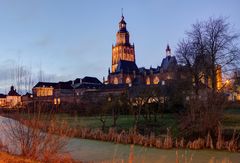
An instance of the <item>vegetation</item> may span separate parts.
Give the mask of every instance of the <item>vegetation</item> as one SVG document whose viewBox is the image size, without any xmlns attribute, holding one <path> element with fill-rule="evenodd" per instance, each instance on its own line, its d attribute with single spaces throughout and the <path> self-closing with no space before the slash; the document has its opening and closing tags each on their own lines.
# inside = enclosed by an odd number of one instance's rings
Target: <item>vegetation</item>
<svg viewBox="0 0 240 163">
<path fill-rule="evenodd" d="M 14 156 L 4 152 L 0 152 L 0 163 L 38 163 L 40 162 L 36 161 L 25 158 L 18 156 Z"/>
<path fill-rule="evenodd" d="M 1 125 L 1 132 L 4 133 L 5 141 L 3 142 L 8 144 L 1 143 L 0 148 L 1 147 L 0 151 L 6 151 L 12 153 L 16 153 L 23 157 L 28 158 L 32 160 L 47 162 L 61 162 L 68 159 L 69 162 L 73 162 L 66 152 L 65 148 L 67 144 L 68 137 L 72 137 L 73 131 L 69 129 L 67 125 L 62 123 L 61 124 L 57 123 L 52 119 L 49 119 L 48 123 L 40 120 L 39 116 L 34 116 L 30 119 L 27 120 L 23 118 L 16 115 L 10 115 L 17 120 L 9 119 L 5 119 Z"/>
<path fill-rule="evenodd" d="M 188 70 L 184 79 L 180 81 L 169 81 L 164 84 L 154 85 L 134 85 L 127 91 L 120 94 L 107 94 L 100 97 L 95 94 L 84 94 L 81 100 L 83 101 L 80 105 L 74 104 L 67 106 L 60 105 L 56 108 L 44 103 L 33 109 L 21 110 L 19 115 L 11 114 L 4 114 L 18 121 L 11 120 L 4 123 L 4 132 L 11 143 L 18 149 L 21 156 L 40 161 L 47 162 L 61 162 L 63 159 L 72 162 L 71 158 L 63 157 L 64 149 L 67 143 L 68 138 L 74 136 L 81 138 L 93 139 L 118 143 L 142 145 L 148 147 L 153 147 L 166 149 L 177 148 L 202 149 L 205 148 L 210 149 L 227 150 L 232 152 L 236 152 L 240 150 L 239 134 L 240 128 L 240 105 L 236 104 L 237 108 L 233 109 L 227 109 L 231 107 L 222 88 L 217 88 L 217 71 L 219 64 L 224 70 L 235 64 L 239 56 L 239 50 L 235 43 L 238 38 L 238 35 L 229 31 L 230 27 L 224 18 L 210 18 L 209 20 L 197 23 L 193 25 L 191 30 L 187 32 L 187 38 L 180 42 L 177 51 L 177 56 L 179 60 Z M 1 149 L 8 151 L 7 147 L 0 143 Z"/>
</svg>

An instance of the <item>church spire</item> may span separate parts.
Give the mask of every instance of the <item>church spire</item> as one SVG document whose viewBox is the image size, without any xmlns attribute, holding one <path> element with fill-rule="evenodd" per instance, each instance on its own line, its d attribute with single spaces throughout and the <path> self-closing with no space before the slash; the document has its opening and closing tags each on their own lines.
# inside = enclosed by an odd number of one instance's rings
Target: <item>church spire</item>
<svg viewBox="0 0 240 163">
<path fill-rule="evenodd" d="M 122 10 L 121 22 L 120 20 L 119 25 L 119 30 L 122 31 L 126 31 L 126 23 L 124 19 L 123 12 Z"/>
<path fill-rule="evenodd" d="M 124 19 L 123 12 L 123 8 L 121 9 L 122 19 Z"/>
<path fill-rule="evenodd" d="M 171 56 L 171 49 L 169 45 L 170 44 L 167 44 L 166 51 L 166 56 Z"/>
</svg>

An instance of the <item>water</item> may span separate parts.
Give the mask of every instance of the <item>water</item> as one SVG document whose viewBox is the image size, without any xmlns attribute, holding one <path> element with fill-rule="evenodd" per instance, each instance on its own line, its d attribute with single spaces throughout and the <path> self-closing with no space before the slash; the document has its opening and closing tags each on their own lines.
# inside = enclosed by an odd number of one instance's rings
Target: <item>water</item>
<svg viewBox="0 0 240 163">
<path fill-rule="evenodd" d="M 101 162 L 103 161 L 107 162 L 128 161 L 131 153 L 133 156 L 133 162 L 140 163 L 175 163 L 179 160 L 179 163 L 234 163 L 240 163 L 240 153 L 233 153 L 224 151 L 208 150 L 178 150 L 174 149 L 168 150 L 164 150 L 153 148 L 147 148 L 139 146 L 133 146 L 131 150 L 131 145 L 113 144 L 115 143 L 97 141 L 84 139 L 71 138 L 67 146 L 67 149 L 74 159 L 78 160 L 87 161 Z M 2 129 L 3 125 L 0 125 L 0 137 L 4 142 L 2 143 L 8 144 L 6 137 L 5 137 Z M 0 117 L 0 124 L 8 118 Z"/>
<path fill-rule="evenodd" d="M 146 163 L 177 163 L 176 159 L 181 163 L 190 163 L 188 162 L 197 163 L 240 163 L 240 153 L 233 153 L 224 151 L 208 150 L 178 150 L 174 149 L 168 150 L 164 150 L 153 148 L 147 148 L 139 146 L 133 146 L 133 154 L 134 162 L 139 163 L 143 162 Z M 86 161 L 97 161 L 99 162 L 109 160 L 107 161 L 119 160 L 123 160 L 125 161 L 129 159 L 130 151 L 130 145 L 115 144 L 113 143 L 97 141 L 92 140 L 80 139 L 71 139 L 68 146 L 70 150 L 71 155 L 76 159 L 80 159 Z"/>
</svg>

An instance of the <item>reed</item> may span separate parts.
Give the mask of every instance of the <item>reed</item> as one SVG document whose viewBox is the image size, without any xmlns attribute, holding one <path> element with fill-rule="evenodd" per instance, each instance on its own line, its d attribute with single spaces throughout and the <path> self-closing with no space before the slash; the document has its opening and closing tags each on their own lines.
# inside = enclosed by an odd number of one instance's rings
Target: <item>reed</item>
<svg viewBox="0 0 240 163">
<path fill-rule="evenodd" d="M 108 141 L 121 144 L 130 144 L 139 145 L 147 147 L 153 147 L 162 149 L 166 149 L 179 148 L 185 149 L 185 148 L 198 150 L 199 149 L 207 149 L 205 148 L 213 149 L 226 150 L 234 152 L 238 151 L 239 147 L 238 144 L 239 136 L 235 132 L 232 137 L 230 141 L 225 141 L 222 137 L 222 132 L 220 127 L 219 126 L 218 132 L 218 136 L 216 142 L 214 143 L 209 131 L 205 138 L 200 137 L 191 141 L 190 140 L 188 141 L 183 138 L 179 139 L 178 138 L 174 139 L 171 134 L 170 129 L 167 129 L 167 134 L 163 137 L 157 136 L 153 133 L 152 132 L 149 136 L 145 136 L 138 133 L 131 129 L 127 132 L 123 129 L 119 134 L 114 128 L 110 128 L 108 132 L 104 133 L 101 129 L 94 129 L 80 128 L 76 130 L 75 135 L 77 137 L 89 139 L 91 139 L 103 141 Z M 216 144 L 215 146 L 213 145 Z"/>
</svg>

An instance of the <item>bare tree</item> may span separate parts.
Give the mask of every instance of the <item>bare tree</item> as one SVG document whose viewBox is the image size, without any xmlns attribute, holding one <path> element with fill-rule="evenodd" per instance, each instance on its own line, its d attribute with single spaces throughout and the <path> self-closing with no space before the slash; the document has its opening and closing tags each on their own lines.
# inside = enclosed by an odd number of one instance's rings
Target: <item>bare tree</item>
<svg viewBox="0 0 240 163">
<path fill-rule="evenodd" d="M 18 120 L 8 119 L 4 122 L 2 129 L 7 139 L 6 140 L 10 146 L 9 147 L 9 151 L 13 153 L 17 153 L 28 158 L 36 160 L 40 160 L 46 162 L 55 162 L 61 160 L 64 153 L 65 148 L 68 142 L 68 137 L 73 135 L 72 129 L 69 129 L 67 125 L 63 123 L 60 124 L 53 120 L 46 117 L 42 120 L 43 117 L 39 115 L 29 118 L 31 119 L 23 118 L 17 116 L 13 116 Z M 49 120 L 49 123 L 44 123 Z M 15 148 L 18 151 L 14 151 Z M 28 116 L 33 116 L 32 114 Z"/>
<path fill-rule="evenodd" d="M 226 19 L 219 17 L 221 18 L 211 18 L 207 21 L 206 22 L 202 22 L 204 26 L 204 36 L 206 51 L 206 55 L 209 56 L 210 60 L 210 67 L 209 65 L 210 72 L 210 76 L 212 83 L 212 88 L 214 92 L 216 89 L 216 75 L 217 65 L 221 65 L 225 70 L 230 69 L 238 63 L 239 63 L 240 51 L 239 46 L 237 43 L 239 36 L 239 34 L 235 32 L 230 28 L 232 28 L 230 24 L 226 22 Z"/>
<path fill-rule="evenodd" d="M 206 136 L 210 131 L 211 135 L 216 133 L 219 122 L 222 120 L 223 116 L 223 111 L 226 106 L 227 102 L 225 96 L 222 94 L 218 93 L 214 93 L 214 94 L 210 91 L 206 92 L 205 91 L 204 97 L 200 98 L 194 96 L 190 98 L 189 103 L 186 104 L 186 112 L 180 115 L 180 117 L 179 121 L 181 132 L 185 135 L 183 136 L 188 136 L 192 138 L 202 136 L 202 137 Z"/>
<path fill-rule="evenodd" d="M 209 76 L 211 80 L 211 86 L 214 93 L 217 89 L 217 82 L 216 78 L 217 72 L 217 66 L 219 66 L 226 71 L 231 68 L 239 62 L 240 51 L 237 43 L 239 35 L 231 30 L 231 24 L 227 23 L 225 18 L 219 17 L 221 18 L 210 18 L 206 21 L 198 22 L 192 25 L 192 29 L 186 33 L 187 37 L 183 40 L 179 42 L 177 51 L 176 52 L 177 57 L 180 63 L 186 66 L 191 74 L 194 80 L 194 86 L 196 94 L 198 94 L 199 87 L 200 81 L 203 77 Z"/>
<path fill-rule="evenodd" d="M 115 95 L 110 95 L 108 98 L 108 107 L 110 107 L 109 111 L 110 109 L 112 112 L 112 116 L 113 122 L 112 126 L 115 127 L 116 127 L 117 123 L 117 121 L 120 115 L 123 110 L 127 110 L 128 106 L 128 99 L 126 95 L 127 94 L 121 93 L 123 94 Z"/>
<path fill-rule="evenodd" d="M 151 95 L 150 91 L 152 91 L 147 87 L 149 86 L 141 85 L 139 86 L 134 86 L 130 88 L 129 93 L 130 101 L 131 111 L 133 112 L 134 116 L 134 127 L 135 129 L 139 126 L 138 125 L 140 119 L 141 114 L 142 116 L 143 111 L 149 102 L 150 97 L 151 99 Z"/>
</svg>

